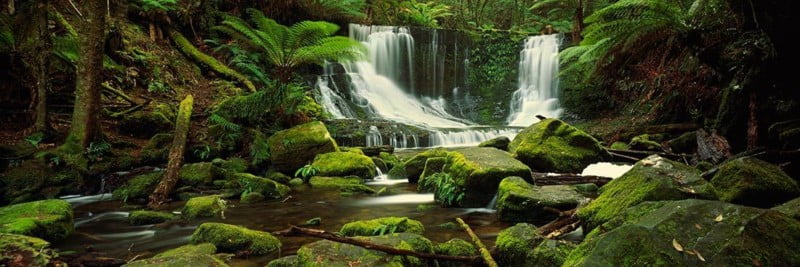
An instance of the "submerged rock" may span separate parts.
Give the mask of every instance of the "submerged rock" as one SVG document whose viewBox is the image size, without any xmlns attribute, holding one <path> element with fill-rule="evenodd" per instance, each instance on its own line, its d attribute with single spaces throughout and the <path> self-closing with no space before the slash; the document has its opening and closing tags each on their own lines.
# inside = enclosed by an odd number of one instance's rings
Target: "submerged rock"
<svg viewBox="0 0 800 267">
<path fill-rule="evenodd" d="M 341 229 L 339 233 L 345 236 L 372 236 L 396 233 L 407 233 L 422 234 L 424 231 L 424 227 L 421 222 L 405 217 L 383 217 L 370 220 L 357 221 L 345 224 Z"/>
<path fill-rule="evenodd" d="M 0 266 L 59 266 L 52 263 L 59 256 L 55 251 L 49 248 L 50 244 L 46 241 L 38 238 L 28 236 L 12 234 L 0 233 Z"/>
<path fill-rule="evenodd" d="M 280 131 L 268 138 L 268 143 L 271 159 L 272 166 L 276 170 L 286 174 L 293 174 L 296 170 L 313 161 L 316 155 L 325 153 L 338 151 L 338 146 L 322 122 L 316 121 L 296 126 L 292 128 Z"/>
<path fill-rule="evenodd" d="M 560 120 L 554 119 L 546 119 L 528 127 L 519 133 L 509 145 L 509 152 L 517 159 L 528 165 L 531 169 L 542 172 L 559 172 L 578 173 L 587 166 L 608 158 L 608 154 L 596 139 L 584 132 Z"/>
<path fill-rule="evenodd" d="M 653 155 L 636 163 L 633 168 L 620 177 L 613 180 L 600 188 L 598 197 L 586 206 L 577 211 L 577 216 L 582 219 L 584 229 L 588 231 L 606 222 L 628 208 L 645 201 L 676 200 L 691 198 L 716 199 L 713 187 L 701 177 L 701 173 L 697 170 L 684 164 Z"/>
<path fill-rule="evenodd" d="M 43 200 L 12 205 L 0 208 L 0 233 L 4 233 L 31 236 L 40 238 L 51 241 L 60 240 L 70 235 L 74 229 L 72 208 L 69 203 L 63 200 Z"/>
<path fill-rule="evenodd" d="M 800 220 L 800 198 L 796 198 L 792 200 L 775 207 L 771 209 L 776 210 L 792 217 L 798 220 Z"/>
<path fill-rule="evenodd" d="M 297 266 L 349 267 L 356 263 L 360 266 L 406 266 L 415 267 L 427 266 L 424 261 L 416 257 L 391 255 L 386 253 L 375 250 L 371 250 L 353 245 L 341 243 L 326 240 L 323 240 L 304 245 L 297 251 Z M 355 237 L 371 243 L 402 249 L 411 250 L 424 253 L 433 253 L 433 246 L 431 241 L 417 234 L 404 233 L 365 237 Z"/>
<path fill-rule="evenodd" d="M 188 200 L 181 212 L 184 217 L 188 219 L 207 217 L 224 217 L 224 212 L 227 208 L 227 202 L 219 195 L 211 195 L 209 196 L 195 197 Z"/>
<path fill-rule="evenodd" d="M 478 146 L 481 147 L 491 147 L 506 151 L 508 149 L 508 145 L 509 145 L 511 141 L 508 137 L 504 136 L 499 137 L 481 142 Z"/>
<path fill-rule="evenodd" d="M 332 152 L 330 153 L 320 154 L 316 156 L 312 165 L 318 169 L 317 175 L 322 176 L 356 176 L 365 179 L 370 179 L 376 176 L 376 166 L 372 160 L 372 159 L 366 156 L 348 152 Z"/>
<path fill-rule="evenodd" d="M 277 251 L 282 247 L 281 242 L 269 233 L 260 231 L 252 230 L 239 226 L 220 223 L 202 223 L 195 231 L 192 235 L 190 240 L 192 244 L 209 243 L 213 244 L 221 252 L 233 253 L 242 252 L 247 252 L 253 255 L 267 255 Z"/>
<path fill-rule="evenodd" d="M 191 245 L 186 245 L 158 254 L 152 258 L 133 261 L 125 265 L 127 267 L 159 267 L 182 266 L 202 267 L 206 266 L 211 267 L 224 267 L 228 266 L 224 261 L 214 255 L 217 249 L 213 244 L 207 243 L 201 243 L 203 244 Z"/>
<path fill-rule="evenodd" d="M 575 187 L 567 185 L 539 186 L 532 185 L 521 178 L 517 177 L 509 177 L 501 181 L 497 195 L 497 213 L 498 217 L 501 221 L 512 222 L 528 222 L 545 223 L 555 218 L 555 214 L 544 210 L 545 207 L 558 209 L 563 211 L 575 208 L 586 199 L 583 195 L 578 192 Z"/>
<path fill-rule="evenodd" d="M 588 234 L 585 241 L 572 251 L 563 266 L 638 266 L 655 264 L 669 266 L 693 266 L 697 265 L 720 266 L 800 266 L 800 222 L 776 211 L 736 205 L 718 201 L 700 200 L 692 199 L 677 201 L 645 202 L 625 211 Z"/>
<path fill-rule="evenodd" d="M 170 213 L 154 211 L 140 210 L 130 212 L 128 218 L 130 225 L 145 225 L 162 223 L 174 219 L 176 216 Z"/>
<path fill-rule="evenodd" d="M 767 162 L 755 158 L 748 157 L 732 160 L 720 166 L 718 171 L 711 180 L 721 200 L 728 202 L 745 205 L 767 208 L 784 202 L 796 197 L 800 196 L 800 187 L 797 182 L 790 177 L 778 167 Z"/>
</svg>

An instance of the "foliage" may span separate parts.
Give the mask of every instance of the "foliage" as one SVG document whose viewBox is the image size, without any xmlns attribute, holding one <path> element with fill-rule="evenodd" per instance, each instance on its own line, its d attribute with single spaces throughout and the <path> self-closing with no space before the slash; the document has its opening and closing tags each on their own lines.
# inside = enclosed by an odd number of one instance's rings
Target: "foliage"
<svg viewBox="0 0 800 267">
<path fill-rule="evenodd" d="M 607 0 L 540 0 L 535 2 L 530 8 L 534 13 L 551 22 L 557 22 L 552 24 L 558 24 L 557 21 L 570 21 L 574 22 L 573 25 L 582 25 L 583 21 L 581 21 L 584 17 L 589 15 L 596 10 L 601 9 L 609 4 Z M 581 26 L 574 28 L 575 27 L 564 28 L 554 27 L 558 31 L 580 31 Z"/>
<path fill-rule="evenodd" d="M 46 137 L 46 135 L 45 134 L 41 132 L 36 132 L 38 133 L 35 133 L 25 137 L 25 141 L 29 143 L 34 146 L 38 146 Z"/>
<path fill-rule="evenodd" d="M 267 141 L 267 137 L 259 131 L 254 131 L 253 136 L 253 140 L 250 146 L 250 155 L 252 159 L 252 164 L 257 165 L 267 161 L 270 159 L 269 146 Z"/>
<path fill-rule="evenodd" d="M 103 140 L 98 140 L 100 141 L 91 142 L 86 149 L 85 154 L 88 159 L 93 162 L 101 160 L 103 156 L 110 154 L 111 150 L 111 145 L 107 142 Z"/>
<path fill-rule="evenodd" d="M 7 52 L 13 50 L 15 46 L 15 40 L 13 32 L 11 28 L 11 18 L 7 14 L 3 13 L 0 16 L 0 52 Z"/>
<path fill-rule="evenodd" d="M 318 168 L 312 165 L 308 164 L 298 169 L 295 173 L 295 177 L 300 177 L 304 179 L 304 180 L 308 180 L 311 177 L 316 175 L 319 170 Z"/>
<path fill-rule="evenodd" d="M 204 145 L 195 147 L 193 150 L 194 155 L 198 158 L 202 160 L 206 160 L 210 157 L 212 150 L 211 146 L 210 146 L 206 144 Z"/>
<path fill-rule="evenodd" d="M 457 186 L 452 176 L 448 173 L 442 173 L 435 173 L 420 180 L 420 188 L 430 188 L 434 189 L 436 200 L 445 206 L 456 206 L 464 198 L 465 194 L 462 188 Z"/>
<path fill-rule="evenodd" d="M 401 21 L 406 24 L 420 26 L 435 28 L 439 27 L 438 19 L 448 17 L 454 15 L 450 11 L 450 6 L 432 1 L 426 2 L 419 2 L 415 0 L 402 2 L 400 8 L 403 15 L 401 17 Z"/>
<path fill-rule="evenodd" d="M 365 0 L 307 0 L 301 1 L 301 5 L 310 13 L 320 17 L 320 18 L 325 19 L 345 18 L 350 20 L 363 18 L 367 16 L 363 11 L 366 6 Z"/>
<path fill-rule="evenodd" d="M 140 8 L 145 12 L 167 12 L 172 11 L 178 9 L 178 0 L 140 0 L 136 1 Z"/>
</svg>

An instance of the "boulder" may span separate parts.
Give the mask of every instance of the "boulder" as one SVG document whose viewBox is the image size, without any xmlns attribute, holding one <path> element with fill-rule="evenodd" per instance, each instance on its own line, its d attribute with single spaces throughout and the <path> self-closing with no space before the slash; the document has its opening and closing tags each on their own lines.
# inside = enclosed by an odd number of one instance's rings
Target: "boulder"
<svg viewBox="0 0 800 267">
<path fill-rule="evenodd" d="M 262 194 L 257 192 L 243 192 L 240 198 L 240 202 L 244 204 L 256 203 L 257 202 L 263 201 L 266 197 Z"/>
<path fill-rule="evenodd" d="M 234 175 L 235 178 L 241 189 L 247 192 L 256 192 L 262 194 L 265 198 L 272 199 L 277 199 L 285 197 L 292 190 L 287 186 L 269 179 L 264 178 L 247 173 L 239 173 Z"/>
<path fill-rule="evenodd" d="M 52 166 L 53 159 L 38 158 L 36 159 L 22 161 L 20 165 L 9 168 L 7 171 L 0 173 L 0 205 L 20 203 L 43 199 L 55 198 L 61 195 L 80 193 L 80 189 L 84 182 L 85 167 L 74 166 L 64 158 L 57 158 L 62 166 Z"/>
<path fill-rule="evenodd" d="M 517 159 L 528 165 L 531 169 L 542 172 L 579 173 L 588 165 L 609 158 L 608 154 L 596 139 L 584 132 L 560 120 L 554 119 L 546 119 L 528 127 L 519 133 L 509 145 L 509 152 Z"/>
<path fill-rule="evenodd" d="M 363 179 L 356 177 L 328 177 L 314 176 L 309 179 L 309 183 L 312 188 L 333 189 L 338 189 L 343 192 L 358 193 L 363 193 L 372 194 L 376 192 L 375 190 L 370 187 L 365 185 Z"/>
<path fill-rule="evenodd" d="M 565 241 L 559 240 L 546 239 L 534 248 L 533 251 L 529 252 L 526 258 L 527 266 L 561 266 L 566 260 L 569 254 L 575 249 L 576 245 Z"/>
<path fill-rule="evenodd" d="M 431 175 L 444 171 L 444 168 L 447 162 L 447 157 L 432 157 L 427 159 L 425 166 L 421 175 L 419 179 L 420 181 Z"/>
<path fill-rule="evenodd" d="M 581 244 L 571 252 L 563 266 L 638 266 L 649 265 L 678 266 L 696 266 L 700 265 L 717 266 L 800 266 L 800 222 L 776 211 L 743 206 L 717 201 L 691 199 L 676 201 L 645 202 L 626 210 L 613 219 L 589 233 Z"/>
<path fill-rule="evenodd" d="M 208 185 L 212 183 L 215 179 L 223 177 L 223 171 L 210 162 L 202 162 L 198 163 L 186 164 L 181 167 L 179 174 L 181 184 L 186 185 L 196 186 L 203 185 Z"/>
<path fill-rule="evenodd" d="M 422 152 L 417 154 L 411 158 L 404 162 L 403 166 L 405 167 L 405 173 L 411 183 L 416 183 L 419 179 L 420 175 L 423 173 L 425 165 L 428 159 L 434 157 L 446 157 L 449 153 L 448 151 L 442 148 L 437 148 Z"/>
<path fill-rule="evenodd" d="M 332 152 L 330 153 L 320 154 L 316 156 L 312 165 L 318 169 L 317 174 L 321 176 L 356 176 L 365 179 L 370 179 L 376 176 L 376 166 L 372 160 L 372 159 L 366 156 L 348 152 Z"/>
<path fill-rule="evenodd" d="M 628 208 L 645 201 L 676 200 L 691 198 L 716 199 L 713 187 L 701 177 L 701 173 L 697 170 L 684 164 L 653 155 L 638 162 L 629 171 L 600 188 L 598 197 L 587 205 L 577 211 L 577 215 L 583 222 L 584 229 L 588 231 L 606 222 Z"/>
<path fill-rule="evenodd" d="M 291 256 L 287 256 L 276 259 L 269 262 L 266 266 L 267 267 L 294 267 L 301 266 L 298 261 L 298 256 L 296 255 L 289 255 Z"/>
<path fill-rule="evenodd" d="M 190 219 L 206 217 L 217 217 L 221 218 L 224 217 L 224 212 L 227 208 L 227 202 L 219 195 L 208 195 L 210 196 L 195 197 L 188 200 L 182 210 L 181 213 L 185 218 Z"/>
<path fill-rule="evenodd" d="M 676 138 L 669 140 L 664 144 L 669 148 L 671 152 L 676 153 L 685 153 L 689 154 L 694 153 L 697 149 L 697 133 L 695 131 L 689 132 L 683 134 Z"/>
<path fill-rule="evenodd" d="M 145 225 L 162 223 L 174 219 L 176 216 L 170 213 L 154 211 L 139 210 L 137 211 L 132 211 L 128 216 L 129 224 L 134 225 Z"/>
<path fill-rule="evenodd" d="M 764 208 L 768 208 L 800 196 L 800 187 L 797 182 L 790 177 L 777 166 L 755 158 L 745 157 L 729 161 L 721 165 L 718 171 L 711 180 L 711 182 L 716 190 L 720 200 L 733 203 Z"/>
<path fill-rule="evenodd" d="M 158 254 L 152 258 L 133 261 L 125 265 L 127 267 L 159 267 L 182 266 L 187 266 L 200 267 L 204 266 L 213 267 L 227 267 L 228 265 L 221 259 L 214 255 L 217 249 L 213 244 L 206 243 L 195 245 L 186 245 Z"/>
<path fill-rule="evenodd" d="M 477 256 L 478 252 L 477 248 L 470 242 L 461 239 L 455 238 L 444 243 L 436 244 L 433 249 L 436 254 L 444 255 L 457 256 Z M 438 260 L 439 266 L 444 267 L 456 267 L 463 266 L 463 263 Z"/>
<path fill-rule="evenodd" d="M 49 248 L 50 244 L 46 241 L 38 238 L 28 236 L 12 234 L 0 233 L 0 266 L 61 266 L 55 261 L 58 257 L 57 252 Z"/>
<path fill-rule="evenodd" d="M 792 200 L 775 207 L 771 209 L 776 210 L 785 214 L 798 220 L 800 220 L 800 198 L 796 198 Z"/>
<path fill-rule="evenodd" d="M 359 266 L 399 266 L 418 267 L 427 266 L 424 261 L 416 257 L 392 255 L 375 250 L 371 250 L 353 245 L 335 242 L 327 240 L 323 240 L 303 245 L 297 252 L 297 261 L 295 266 L 314 266 L 337 267 L 348 267 L 357 262 Z M 405 249 L 423 253 L 433 253 L 433 246 L 431 241 L 419 235 L 410 233 L 396 233 L 398 234 L 364 237 L 355 237 L 357 238 L 372 243 L 401 249 Z"/>
<path fill-rule="evenodd" d="M 617 142 L 612 143 L 610 147 L 609 147 L 610 149 L 621 150 L 630 150 L 630 146 L 626 143 L 617 141 Z"/>
<path fill-rule="evenodd" d="M 498 254 L 497 261 L 501 266 L 534 266 L 532 265 L 527 265 L 526 262 L 529 253 L 531 253 L 534 248 L 541 243 L 544 239 L 536 230 L 536 226 L 525 223 L 520 223 L 503 230 L 498 234 L 496 241 L 496 246 Z"/>
<path fill-rule="evenodd" d="M 277 132 L 267 140 L 270 153 L 270 157 L 273 168 L 278 171 L 291 176 L 296 170 L 312 161 L 319 154 L 338 151 L 338 146 L 322 122 L 315 121 Z"/>
<path fill-rule="evenodd" d="M 269 233 L 260 231 L 252 230 L 239 226 L 220 223 L 203 223 L 195 230 L 190 239 L 191 244 L 210 243 L 215 245 L 219 252 L 234 253 L 247 251 L 252 255 L 267 255 L 278 251 L 282 246 L 279 240 Z"/>
<path fill-rule="evenodd" d="M 129 202 L 146 200 L 151 193 L 152 193 L 164 174 L 162 171 L 139 175 L 127 181 L 125 185 L 119 187 L 112 192 L 112 196 L 114 199 L 121 200 L 124 202 Z"/>
<path fill-rule="evenodd" d="M 586 202 L 586 198 L 577 191 L 575 187 L 567 185 L 537 186 L 530 184 L 521 178 L 517 177 L 507 177 L 500 183 L 497 195 L 497 204 L 496 208 L 498 217 L 501 221 L 512 222 L 516 222 L 545 223 L 555 219 L 556 215 L 543 209 L 546 207 L 558 209 L 563 211 L 575 208 L 581 203 Z"/>
<path fill-rule="evenodd" d="M 344 225 L 339 232 L 341 234 L 345 236 L 371 236 L 398 233 L 407 233 L 422 234 L 424 231 L 424 227 L 421 222 L 405 217 L 383 217 L 370 220 L 366 220 L 351 222 Z"/>
<path fill-rule="evenodd" d="M 237 157 L 233 157 L 226 160 L 219 158 L 212 160 L 212 163 L 224 173 L 228 173 L 233 174 L 238 173 L 242 173 L 247 171 L 250 165 L 248 161 L 242 158 Z"/>
<path fill-rule="evenodd" d="M 402 165 L 403 163 L 402 161 L 393 154 L 385 152 L 380 152 L 379 156 L 377 157 L 384 161 L 388 169 L 392 169 L 394 167 L 398 165 Z"/>
<path fill-rule="evenodd" d="M 482 142 L 477 146 L 482 147 L 491 147 L 506 151 L 511 141 L 508 137 L 505 136 L 502 136 Z"/>
<path fill-rule="evenodd" d="M 215 254 L 217 250 L 216 246 L 210 243 L 201 243 L 197 244 L 191 244 L 185 245 L 160 253 L 153 257 L 154 258 L 166 257 L 173 256 L 178 256 L 192 254 Z"/>
<path fill-rule="evenodd" d="M 662 145 L 658 142 L 654 140 L 654 136 L 647 134 L 643 134 L 632 138 L 629 144 L 629 147 L 634 150 L 644 150 L 657 151 L 662 150 Z"/>
<path fill-rule="evenodd" d="M 381 159 L 377 157 L 373 156 L 374 157 L 370 157 L 373 162 L 374 165 L 382 172 L 388 172 L 389 169 L 388 168 L 385 162 Z"/>
<path fill-rule="evenodd" d="M 73 213 L 70 204 L 63 200 L 43 200 L 12 205 L 0 208 L 0 233 L 4 233 L 31 236 L 41 238 L 50 241 L 60 240 L 70 235 L 74 231 L 73 218 Z"/>
</svg>

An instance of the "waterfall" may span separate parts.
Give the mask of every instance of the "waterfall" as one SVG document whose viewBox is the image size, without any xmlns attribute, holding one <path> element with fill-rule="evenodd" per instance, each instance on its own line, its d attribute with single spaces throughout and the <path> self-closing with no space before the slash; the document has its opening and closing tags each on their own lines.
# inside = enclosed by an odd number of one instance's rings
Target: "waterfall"
<svg viewBox="0 0 800 267">
<path fill-rule="evenodd" d="M 520 53 L 519 74 L 519 89 L 513 93 L 508 124 L 514 126 L 528 126 L 538 121 L 536 115 L 555 118 L 559 117 L 562 111 L 558 104 L 558 74 L 559 66 L 558 55 L 561 36 L 557 34 L 527 37 L 524 48 Z"/>
<path fill-rule="evenodd" d="M 381 134 L 379 130 L 376 126 L 370 126 L 369 131 L 366 136 L 366 145 L 369 146 L 378 146 L 383 145 L 382 138 Z"/>
</svg>

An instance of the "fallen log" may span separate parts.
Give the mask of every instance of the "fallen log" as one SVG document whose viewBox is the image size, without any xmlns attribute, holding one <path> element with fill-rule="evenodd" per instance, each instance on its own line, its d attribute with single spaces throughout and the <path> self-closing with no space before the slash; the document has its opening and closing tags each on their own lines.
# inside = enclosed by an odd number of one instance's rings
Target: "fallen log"
<svg viewBox="0 0 800 267">
<path fill-rule="evenodd" d="M 388 246 L 371 243 L 367 241 L 353 238 L 345 237 L 329 232 L 323 230 L 299 227 L 291 224 L 289 228 L 281 231 L 273 232 L 274 235 L 289 236 L 308 236 L 315 237 L 342 243 L 350 244 L 372 250 L 375 250 L 395 255 L 403 255 L 421 258 L 448 261 L 462 262 L 474 264 L 480 262 L 480 257 L 474 256 L 455 256 L 417 252 L 410 250 L 400 249 Z"/>
<path fill-rule="evenodd" d="M 599 176 L 587 175 L 586 176 L 577 174 L 559 174 L 537 173 L 532 173 L 534 184 L 539 186 L 546 185 L 568 185 L 581 184 L 592 183 L 598 186 L 602 186 L 606 184 L 612 180 L 612 178 Z"/>
<path fill-rule="evenodd" d="M 642 159 L 652 155 L 658 155 L 667 159 L 684 161 L 684 159 L 691 158 L 693 155 L 685 154 L 681 154 L 653 151 L 628 150 L 611 149 L 607 149 L 608 152 L 629 157 L 634 158 Z"/>
<path fill-rule="evenodd" d="M 478 248 L 481 256 L 485 264 L 490 267 L 496 267 L 498 266 L 492 257 L 491 253 L 481 241 L 479 237 L 475 234 L 469 225 L 464 222 L 461 218 L 456 218 L 456 220 L 460 225 L 467 233 L 471 238 L 473 242 Z"/>
<path fill-rule="evenodd" d="M 626 130 L 620 131 L 618 135 L 620 139 L 628 140 L 638 135 L 644 134 L 648 134 L 671 133 L 676 134 L 696 130 L 701 127 L 697 124 L 693 123 L 678 123 L 674 124 L 651 125 L 642 127 L 637 127 Z"/>
<path fill-rule="evenodd" d="M 620 161 L 633 163 L 637 162 L 641 160 L 640 158 L 633 157 L 612 152 L 609 151 L 609 153 L 612 157 L 612 160 L 616 161 Z"/>
<path fill-rule="evenodd" d="M 154 191 L 149 197 L 148 208 L 155 209 L 168 201 L 169 196 L 172 192 L 180 179 L 179 175 L 180 169 L 182 165 L 186 141 L 191 122 L 190 119 L 192 111 L 193 101 L 192 95 L 187 95 L 185 99 L 181 102 L 176 121 L 176 127 L 173 142 L 169 152 L 167 168 L 166 173 Z"/>
</svg>

